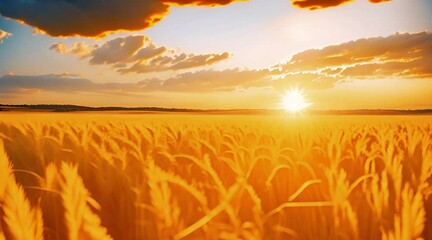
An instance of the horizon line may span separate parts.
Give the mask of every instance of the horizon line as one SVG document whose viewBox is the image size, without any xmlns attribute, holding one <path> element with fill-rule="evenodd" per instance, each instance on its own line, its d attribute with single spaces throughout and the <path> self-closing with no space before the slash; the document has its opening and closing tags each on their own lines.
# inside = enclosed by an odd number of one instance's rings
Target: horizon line
<svg viewBox="0 0 432 240">
<path fill-rule="evenodd" d="M 0 104 L 0 111 L 8 111 L 7 109 L 3 109 L 2 107 L 21 108 L 28 108 L 32 110 L 58 110 L 58 112 L 64 110 L 65 112 L 82 111 L 138 111 L 142 110 L 157 111 L 175 111 L 179 112 L 183 111 L 196 112 L 207 112 L 217 111 L 221 112 L 236 111 L 287 111 L 282 108 L 256 108 L 258 109 L 250 108 L 232 108 L 226 109 L 210 108 L 206 109 L 200 108 L 186 108 L 146 106 L 134 107 L 108 106 L 90 106 L 70 104 Z M 412 109 L 395 109 L 381 108 L 375 109 L 359 108 L 354 109 L 307 109 L 301 112 L 309 112 L 313 113 L 326 112 L 373 112 L 401 112 L 410 113 L 408 112 L 432 113 L 432 108 Z"/>
</svg>

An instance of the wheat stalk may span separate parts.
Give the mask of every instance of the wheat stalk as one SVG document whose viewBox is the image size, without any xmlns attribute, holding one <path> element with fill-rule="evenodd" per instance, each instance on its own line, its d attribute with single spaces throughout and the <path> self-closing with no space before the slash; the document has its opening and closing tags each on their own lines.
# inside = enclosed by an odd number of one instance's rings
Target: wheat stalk
<svg viewBox="0 0 432 240">
<path fill-rule="evenodd" d="M 81 178 L 78 174 L 76 166 L 72 166 L 63 162 L 61 169 L 61 173 L 63 177 L 61 184 L 62 191 L 61 196 L 63 201 L 63 205 L 65 209 L 65 215 L 66 225 L 69 231 L 69 240 L 79 240 L 83 239 L 96 240 L 104 240 L 113 239 L 107 234 L 107 230 L 101 225 L 101 221 L 98 215 L 95 214 L 91 209 L 89 203 L 92 200 Z"/>
<path fill-rule="evenodd" d="M 30 203 L 26 197 L 23 188 L 16 182 L 12 172 L 12 167 L 4 150 L 2 142 L 0 144 L 0 166 L 4 174 L 1 181 L 2 196 L 2 203 L 1 207 L 3 211 L 3 219 L 7 227 L 8 236 L 12 239 L 19 240 L 39 240 L 43 239 L 43 229 L 42 212 L 38 206 L 31 208 Z"/>
</svg>

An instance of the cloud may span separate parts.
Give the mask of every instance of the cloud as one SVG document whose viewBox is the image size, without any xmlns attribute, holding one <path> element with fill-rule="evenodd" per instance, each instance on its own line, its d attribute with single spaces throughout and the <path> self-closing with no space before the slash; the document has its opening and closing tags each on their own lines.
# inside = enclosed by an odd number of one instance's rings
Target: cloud
<svg viewBox="0 0 432 240">
<path fill-rule="evenodd" d="M 366 79 L 389 78 L 432 78 L 432 67 L 430 63 L 432 62 L 432 32 L 421 32 L 419 33 L 406 33 L 402 34 L 398 33 L 387 37 L 378 37 L 363 39 L 347 42 L 337 45 L 329 46 L 322 49 L 313 49 L 298 53 L 291 58 L 287 63 L 280 65 L 284 72 L 289 73 L 302 72 L 300 73 L 310 72 L 324 76 L 330 76 L 337 80 L 344 79 Z"/>
<path fill-rule="evenodd" d="M 289 88 L 299 86 L 303 88 L 314 89 L 330 87 L 334 80 L 329 77 L 325 79 L 318 75 L 308 74 L 291 74 L 278 79 L 274 78 L 281 72 L 277 70 L 262 69 L 260 70 L 248 69 L 240 69 L 236 68 L 219 71 L 213 70 L 205 70 L 194 72 L 188 72 L 164 79 L 157 78 L 147 79 L 133 83 L 97 83 L 73 74 L 25 75 L 6 75 L 0 78 L 0 94 L 31 94 L 43 92 L 72 93 L 76 93 L 80 92 L 87 93 L 130 94 L 138 94 L 156 92 L 173 92 L 196 93 L 231 92 L 245 90 L 252 88 L 260 88 L 275 89 L 279 91 L 283 91 Z"/>
<path fill-rule="evenodd" d="M 3 41 L 3 40 L 7 38 L 12 36 L 12 34 L 7 32 L 0 29 L 0 45 Z"/>
<path fill-rule="evenodd" d="M 134 31 L 145 29 L 150 27 L 162 20 L 169 12 L 170 5 L 185 5 L 208 6 L 226 5 L 240 0 L 106 0 L 102 1 L 76 0 L 30 0 L 26 1 L 22 0 L 0 0 L 0 14 L 6 17 L 18 20 L 43 31 L 52 36 L 82 36 L 91 37 L 102 36 L 109 32 L 121 30 Z"/>
<path fill-rule="evenodd" d="M 83 58 L 89 58 L 89 64 L 98 65 L 106 64 L 111 65 L 121 73 L 140 73 L 159 72 L 171 70 L 178 70 L 187 69 L 211 65 L 229 58 L 230 54 L 226 52 L 219 54 L 193 54 L 179 53 L 164 46 L 158 47 L 153 43 L 151 39 L 145 36 L 137 35 L 139 36 L 130 36 L 122 38 L 117 38 L 109 41 L 100 46 L 96 45 L 90 46 L 83 42 L 77 43 L 70 47 L 62 43 L 57 43 L 51 46 L 50 49 L 62 54 L 73 54 L 81 56 Z"/>
<path fill-rule="evenodd" d="M 291 3 L 295 6 L 301 8 L 307 8 L 305 9 L 313 10 L 325 8 L 337 6 L 346 3 L 352 2 L 354 0 L 295 0 Z"/>
<path fill-rule="evenodd" d="M 374 3 L 379 3 L 391 1 L 392 0 L 369 0 L 369 2 Z"/>
<path fill-rule="evenodd" d="M 353 2 L 355 0 L 291 0 L 292 4 L 297 7 L 312 10 L 321 9 L 330 7 L 334 7 L 345 4 Z M 392 1 L 390 0 L 369 0 L 369 2 L 374 3 L 379 3 L 383 2 Z"/>
<path fill-rule="evenodd" d="M 148 79 L 134 83 L 97 83 L 73 74 L 26 75 L 7 75 L 0 77 L 0 93 L 4 94 L 25 94 L 42 92 L 46 91 L 64 93 L 90 92 L 109 93 L 134 93 L 157 92 L 204 92 L 233 91 L 240 88 L 244 89 L 252 87 L 268 87 L 270 83 L 272 71 L 268 70 L 228 69 L 223 71 L 206 70 L 195 72 L 184 73 L 167 79 L 157 79 L 159 78 Z"/>
<path fill-rule="evenodd" d="M 82 78 L 77 75 L 64 73 L 66 74 L 33 75 L 7 75 L 0 77 L 0 93 L 11 94 L 25 94 L 46 91 L 65 93 L 88 92 L 103 92 L 126 91 L 132 91 L 136 88 L 137 84 L 123 83 L 96 83 L 88 79 Z"/>
<path fill-rule="evenodd" d="M 115 64 L 121 62 L 126 62 L 134 56 L 144 45 L 145 41 L 149 41 L 149 39 L 143 36 L 131 36 L 124 38 L 119 38 L 109 41 L 98 48 L 94 49 L 91 54 L 90 64 Z"/>
<path fill-rule="evenodd" d="M 271 82 L 272 71 L 266 69 L 262 70 L 250 70 L 246 69 L 242 70 L 238 69 L 229 69 L 221 71 L 210 70 L 206 70 L 195 72 L 191 72 L 180 74 L 174 77 L 163 80 L 157 79 L 150 79 L 139 82 L 141 88 L 147 91 L 168 91 L 191 92 L 203 92 L 226 91 L 232 91 L 239 88 L 262 87 L 266 87 L 270 86 Z"/>
<path fill-rule="evenodd" d="M 164 79 L 158 78 L 146 79 L 133 83 L 98 83 L 72 74 L 33 76 L 25 76 L 9 75 L 0 77 L 0 93 L 25 93 L 43 91 L 68 92 L 97 92 L 117 94 L 143 93 L 154 92 L 184 92 L 191 93 L 230 92 L 254 88 L 273 89 L 281 92 L 292 87 L 297 87 L 309 89 L 323 89 L 330 88 L 340 82 L 361 79 L 432 79 L 432 32 L 421 32 L 419 33 L 398 33 L 385 37 L 364 38 L 319 49 L 312 49 L 295 54 L 288 62 L 264 69 L 247 69 L 205 70 L 183 73 Z M 157 71 L 154 69 L 180 69 L 193 67 L 198 63 L 209 63 L 219 60 L 200 55 L 186 54 L 171 55 L 173 51 L 168 49 L 159 53 L 156 46 L 145 37 L 135 37 L 134 38 L 117 40 L 110 44 L 95 47 L 91 53 L 86 56 L 90 59 L 96 59 L 94 64 L 110 64 L 119 69 L 126 69 L 130 62 L 140 66 L 145 62 L 150 69 L 144 71 Z M 70 48 L 59 45 L 54 45 L 53 49 L 60 52 L 72 52 L 74 48 Z M 102 54 L 95 58 L 94 51 L 101 49 L 111 54 Z M 224 58 L 223 54 L 219 54 L 219 58 Z M 123 49 L 117 46 L 128 46 Z"/>
<path fill-rule="evenodd" d="M 233 2 L 245 2 L 249 0 L 162 0 L 163 3 L 172 5 L 181 6 L 187 5 L 198 6 L 212 6 L 223 5 L 227 5 Z"/>
<path fill-rule="evenodd" d="M 172 56 L 168 55 L 160 56 L 147 61 L 140 61 L 135 64 L 129 68 L 121 68 L 117 71 L 124 74 L 133 72 L 140 73 L 159 72 L 171 70 L 178 70 L 187 69 L 211 65 L 220 61 L 228 59 L 230 55 L 228 52 L 225 52 L 221 54 L 202 54 L 198 55 L 192 54 L 187 54 L 183 53 L 179 55 Z"/>
<path fill-rule="evenodd" d="M 57 44 L 53 44 L 49 49 L 61 54 L 63 54 L 70 53 L 70 52 L 66 45 L 62 43 L 55 43 Z"/>
<path fill-rule="evenodd" d="M 201 6 L 210 7 L 226 5 L 236 2 L 246 2 L 249 0 L 103 0 L 94 0 L 92 1 L 84 0 L 0 0 L 0 14 L 7 18 L 11 18 L 36 28 L 36 32 L 43 33 L 58 37 L 76 36 L 95 37 L 103 37 L 111 32 L 120 31 L 138 31 L 151 27 L 159 22 L 168 15 L 171 6 Z M 355 0 L 290 0 L 294 6 L 301 8 L 312 10 L 338 6 L 344 4 L 353 2 Z M 392 0 L 368 0 L 372 3 L 377 3 L 386 2 Z"/>
<path fill-rule="evenodd" d="M 72 54 L 81 56 L 83 58 L 88 57 L 92 51 L 98 47 L 98 45 L 96 45 L 90 46 L 83 42 L 73 43 L 72 47 L 69 47 L 62 43 L 57 43 L 52 45 L 49 49 L 61 54 Z"/>
<path fill-rule="evenodd" d="M 32 91 L 47 91 L 70 92 L 74 92 L 82 90 L 88 91 L 94 89 L 94 83 L 89 80 L 72 76 L 71 77 L 67 76 L 58 75 L 50 74 L 52 75 L 31 76 L 9 75 L 4 76 L 0 78 L 0 92 L 5 93 L 16 93 Z"/>
</svg>

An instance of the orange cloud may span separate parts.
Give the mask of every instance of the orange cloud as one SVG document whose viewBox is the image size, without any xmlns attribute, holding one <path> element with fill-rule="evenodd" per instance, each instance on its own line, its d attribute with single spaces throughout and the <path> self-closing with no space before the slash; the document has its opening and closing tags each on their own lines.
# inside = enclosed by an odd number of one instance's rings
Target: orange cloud
<svg viewBox="0 0 432 240">
<path fill-rule="evenodd" d="M 167 4 L 179 6 L 191 5 L 200 6 L 210 6 L 227 5 L 235 1 L 249 1 L 247 0 L 162 0 L 162 2 Z"/>
<path fill-rule="evenodd" d="M 210 7 L 227 5 L 236 2 L 245 2 L 249 0 L 111 0 L 97 1 L 75 0 L 50 1 L 42 0 L 20 1 L 14 0 L 0 0 L 0 15 L 34 27 L 38 33 L 45 33 L 57 37 L 79 36 L 90 37 L 102 37 L 112 32 L 121 31 L 139 31 L 153 26 L 163 19 L 169 12 L 170 6 L 205 6 Z M 352 2 L 354 0 L 291 0 L 292 4 L 297 7 L 312 10 L 333 7 Z M 373 3 L 380 3 L 392 0 L 368 0 Z"/>
<path fill-rule="evenodd" d="M 300 8 L 304 8 L 310 10 L 322 9 L 325 8 L 334 7 L 345 4 L 353 2 L 355 0 L 291 0 L 292 4 L 297 7 Z M 379 3 L 383 2 L 392 1 L 390 0 L 369 0 L 369 2 L 374 3 Z"/>
<path fill-rule="evenodd" d="M 369 0 L 369 2 L 374 3 L 378 3 L 392 1 L 390 0 Z"/>
<path fill-rule="evenodd" d="M 101 46 L 94 49 L 91 54 L 90 58 L 90 64 L 110 64 L 129 61 L 141 48 L 143 48 L 145 43 L 151 41 L 147 37 L 143 36 L 130 36 L 123 38 L 118 38 L 111 40 L 107 42 Z"/>
<path fill-rule="evenodd" d="M 52 45 L 49 49 L 59 53 L 62 54 L 73 54 L 78 55 L 84 58 L 89 56 L 92 51 L 99 46 L 97 45 L 89 46 L 83 42 L 80 42 L 73 44 L 73 47 L 69 47 L 62 43 L 57 43 Z"/>
<path fill-rule="evenodd" d="M 0 29 L 0 45 L 3 41 L 3 40 L 7 38 L 12 36 L 12 34 L 7 32 Z"/>
<path fill-rule="evenodd" d="M 69 52 L 69 50 L 68 50 L 66 45 L 62 43 L 55 43 L 57 44 L 53 44 L 49 49 L 59 53 L 62 54 L 70 53 Z"/>
<path fill-rule="evenodd" d="M 301 8 L 305 8 L 311 10 L 313 10 L 325 8 L 338 6 L 343 4 L 346 3 L 352 2 L 354 0 L 292 0 L 292 4 L 297 7 Z"/>
<path fill-rule="evenodd" d="M 177 70 L 194 68 L 209 65 L 225 60 L 229 58 L 229 52 L 225 52 L 221 54 L 202 54 L 198 55 L 192 54 L 187 54 L 183 53 L 179 55 L 170 56 L 170 55 L 161 56 L 151 59 L 147 61 L 140 61 L 135 64 L 129 68 L 122 68 L 117 71 L 123 73 L 132 73 L 130 72 L 140 73 L 159 72 L 171 70 Z"/>
<path fill-rule="evenodd" d="M 419 33 L 407 33 L 403 34 L 397 33 L 387 37 L 380 37 L 361 39 L 319 49 L 313 49 L 302 52 L 295 55 L 285 64 L 279 65 L 286 73 L 299 72 L 312 72 L 337 78 L 350 79 L 402 78 L 432 78 L 432 68 L 430 63 L 432 62 L 432 32 L 421 32 Z"/>
<path fill-rule="evenodd" d="M 6 17 L 14 19 L 34 27 L 52 36 L 79 36 L 94 37 L 103 36 L 110 32 L 122 30 L 129 31 L 136 31 L 151 27 L 162 19 L 168 14 L 170 5 L 188 5 L 207 6 L 226 5 L 233 2 L 243 0 L 134 0 L 109 0 L 99 1 L 77 0 L 48 1 L 44 0 L 19 1 L 14 0 L 0 0 L 0 14 Z"/>
<path fill-rule="evenodd" d="M 109 41 L 100 46 L 96 45 L 90 46 L 83 42 L 75 43 L 71 48 L 62 43 L 58 43 L 51 46 L 50 49 L 62 54 L 73 54 L 81 56 L 83 58 L 90 58 L 89 63 L 94 65 L 111 64 L 121 73 L 140 73 L 159 72 L 171 70 L 177 70 L 194 68 L 214 64 L 229 58 L 230 54 L 226 52 L 219 54 L 195 54 L 177 53 L 173 50 L 169 50 L 166 46 L 158 47 L 153 43 L 151 39 L 145 36 L 130 36 L 122 38 L 117 38 Z"/>
<path fill-rule="evenodd" d="M 240 90 L 246 90 L 252 88 L 261 88 L 274 89 L 282 91 L 294 86 L 311 89 L 319 89 L 331 87 L 336 80 L 330 77 L 323 77 L 318 74 L 289 74 L 276 80 L 273 77 L 281 73 L 279 70 L 275 70 L 263 69 L 259 70 L 253 69 L 240 69 L 236 68 L 219 71 L 213 70 L 203 70 L 195 72 L 188 72 L 164 79 L 157 78 L 147 79 L 134 83 L 97 83 L 73 74 L 26 75 L 7 75 L 0 77 L 0 95 L 5 94 L 15 95 L 20 94 L 29 94 L 29 89 L 36 93 L 42 92 L 75 93 L 79 92 L 96 93 L 128 94 L 137 93 L 162 92 L 178 92 L 199 93 L 222 92 L 230 92 Z"/>
<path fill-rule="evenodd" d="M 418 33 L 398 33 L 385 37 L 379 37 L 360 39 L 318 49 L 311 49 L 294 55 L 288 62 L 266 69 L 228 69 L 220 71 L 212 70 L 205 70 L 183 73 L 164 79 L 157 78 L 147 79 L 134 83 L 98 83 L 72 75 L 19 76 L 11 75 L 0 77 L 0 93 L 28 93 L 28 89 L 40 91 L 69 92 L 98 92 L 120 94 L 159 92 L 192 92 L 196 93 L 217 92 L 226 92 L 252 88 L 262 88 L 283 91 L 292 87 L 297 87 L 309 89 L 323 89 L 330 88 L 339 83 L 352 80 L 383 79 L 415 79 L 432 80 L 432 32 L 422 32 Z M 132 36 L 121 39 L 114 39 L 112 43 L 97 46 L 86 58 L 95 59 L 93 64 L 111 64 L 120 71 L 144 72 L 183 69 L 210 64 L 215 61 L 225 58 L 226 53 L 220 54 L 208 54 L 198 55 L 181 53 L 173 55 L 172 50 L 167 50 L 160 54 L 155 54 L 151 51 L 158 49 L 148 38 L 141 36 Z M 53 49 L 60 52 L 72 52 L 71 48 L 56 44 Z M 95 58 L 94 52 L 102 48 L 104 53 Z M 126 67 L 132 62 L 132 67 Z"/>
</svg>

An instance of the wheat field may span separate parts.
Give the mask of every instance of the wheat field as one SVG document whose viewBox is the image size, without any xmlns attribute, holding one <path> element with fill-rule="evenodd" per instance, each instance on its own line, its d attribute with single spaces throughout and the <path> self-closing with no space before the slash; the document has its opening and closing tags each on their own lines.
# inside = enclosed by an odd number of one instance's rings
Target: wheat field
<svg viewBox="0 0 432 240">
<path fill-rule="evenodd" d="M 311 239 L 376 239 L 389 240 L 432 239 L 432 121 L 426 117 L 389 117 L 262 116 L 218 116 L 167 114 L 163 115 L 123 114 L 8 114 L 0 114 L 0 239 L 30 240 L 35 239 L 90 239 Z"/>
</svg>

